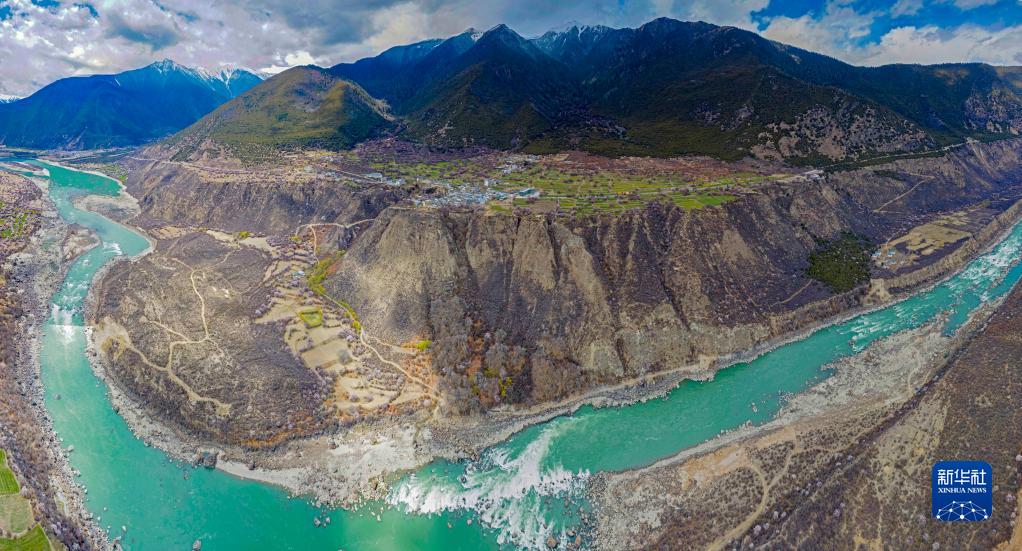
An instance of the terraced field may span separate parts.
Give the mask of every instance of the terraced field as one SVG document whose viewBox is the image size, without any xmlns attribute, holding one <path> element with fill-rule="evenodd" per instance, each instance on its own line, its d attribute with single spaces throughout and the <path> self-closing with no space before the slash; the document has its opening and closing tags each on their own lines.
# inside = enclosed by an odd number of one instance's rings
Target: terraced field
<svg viewBox="0 0 1022 551">
<path fill-rule="evenodd" d="M 4 538 L 0 538 L 0 551 L 49 551 L 53 548 L 42 528 L 38 524 L 26 533 L 12 539 Z"/>
<path fill-rule="evenodd" d="M 16 494 L 19 490 L 19 486 L 15 477 L 8 465 L 6 459 L 6 453 L 2 450 L 0 450 L 0 495 Z"/>
<path fill-rule="evenodd" d="M 654 201 L 670 201 L 682 208 L 693 209 L 716 206 L 736 199 L 738 194 L 762 184 L 784 178 L 786 174 L 763 174 L 746 171 L 704 174 L 682 171 L 616 170 L 598 170 L 570 165 L 542 157 L 519 162 L 512 160 L 498 164 L 490 157 L 423 162 L 376 161 L 369 164 L 370 168 L 394 184 L 439 184 L 477 191 L 488 195 L 496 211 L 507 210 L 512 206 L 549 210 L 554 208 L 581 215 L 602 212 L 620 213 Z"/>
<path fill-rule="evenodd" d="M 14 474 L 8 465 L 5 451 L 0 449 L 0 551 L 48 551 L 52 549 L 51 544 L 44 531 L 35 519 L 31 503 L 19 493 L 20 487 Z"/>
<path fill-rule="evenodd" d="M 6 528 L 9 533 L 21 533 L 31 528 L 34 523 L 34 518 L 31 505 L 28 501 L 16 493 L 0 496 L 0 527 Z"/>
</svg>

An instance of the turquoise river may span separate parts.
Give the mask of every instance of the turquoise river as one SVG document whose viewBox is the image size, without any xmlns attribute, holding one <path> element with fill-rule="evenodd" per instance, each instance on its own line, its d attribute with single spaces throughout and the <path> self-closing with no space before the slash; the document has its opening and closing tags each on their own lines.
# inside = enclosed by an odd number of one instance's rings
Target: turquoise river
<svg viewBox="0 0 1022 551">
<path fill-rule="evenodd" d="M 784 404 L 784 396 L 805 390 L 829 375 L 824 365 L 859 352 L 874 341 L 923 324 L 946 311 L 946 332 L 957 330 L 977 306 L 1007 292 L 1021 276 L 1022 226 L 1016 226 L 1005 239 L 946 282 L 885 308 L 815 331 L 811 335 L 719 372 L 712 381 L 683 383 L 664 398 L 622 407 L 586 408 L 525 429 L 470 462 L 435 462 L 395 480 L 387 500 L 356 512 L 317 509 L 306 499 L 292 498 L 276 487 L 176 462 L 135 438 L 109 401 L 106 385 L 93 374 L 86 357 L 82 303 L 98 269 L 118 255 L 140 255 L 150 245 L 143 235 L 99 215 L 76 208 L 72 199 L 83 194 L 118 194 L 119 184 L 103 177 L 34 161 L 49 170 L 49 196 L 64 220 L 93 229 L 103 243 L 75 260 L 52 302 L 52 313 L 42 332 L 41 366 L 46 406 L 65 447 L 75 446 L 70 461 L 87 491 L 87 507 L 127 549 L 187 549 L 200 538 L 203 550 L 247 549 L 488 549 L 544 546 L 548 535 L 561 536 L 578 522 L 579 508 L 587 508 L 583 492 L 591 473 L 640 467 L 715 437 L 723 430 L 770 421 Z M 315 528 L 312 520 L 330 515 L 330 526 Z"/>
</svg>

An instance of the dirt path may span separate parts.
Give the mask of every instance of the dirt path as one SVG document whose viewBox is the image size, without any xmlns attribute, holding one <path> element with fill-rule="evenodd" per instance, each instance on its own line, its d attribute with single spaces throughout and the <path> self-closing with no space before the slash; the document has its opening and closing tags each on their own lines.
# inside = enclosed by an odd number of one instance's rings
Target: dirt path
<svg viewBox="0 0 1022 551">
<path fill-rule="evenodd" d="M 910 194 L 921 185 L 936 178 L 932 175 L 924 175 L 913 173 L 906 173 L 908 174 L 922 178 L 922 180 L 903 193 L 888 201 L 872 211 L 876 213 L 884 212 L 884 208 Z"/>
<path fill-rule="evenodd" d="M 815 281 L 811 280 L 800 288 L 787 298 L 774 304 L 775 306 L 779 305 L 783 305 L 791 301 L 805 290 L 811 286 Z"/>
<path fill-rule="evenodd" d="M 364 326 L 358 328 L 359 342 L 371 350 L 380 361 L 392 367 L 400 372 L 409 380 L 419 385 L 428 390 L 431 396 L 435 398 L 439 396 L 437 389 L 411 373 L 397 363 L 387 359 L 380 353 L 378 349 L 367 340 L 367 332 Z M 327 294 L 322 294 L 323 297 L 346 313 L 348 312 L 348 307 Z M 388 343 L 376 337 L 369 337 L 380 343 L 392 348 L 401 348 Z"/>
<path fill-rule="evenodd" d="M 165 373 L 174 383 L 185 391 L 191 403 L 205 402 L 214 404 L 218 415 L 225 416 L 230 414 L 231 404 L 223 402 L 215 398 L 207 397 L 198 393 L 185 381 L 174 372 L 173 367 L 175 349 L 180 346 L 199 344 L 212 341 L 208 325 L 206 306 L 205 298 L 199 290 L 196 281 L 196 275 L 200 270 L 195 269 L 177 258 L 170 259 L 180 264 L 190 271 L 189 276 L 192 289 L 201 304 L 199 314 L 204 334 L 201 339 L 190 338 L 180 332 L 173 329 L 159 321 L 146 320 L 150 323 L 179 338 L 180 339 L 169 342 L 167 361 L 165 365 L 161 366 L 152 361 L 146 354 L 129 342 L 125 343 L 126 348 L 136 354 L 145 364 L 158 371 Z"/>
<path fill-rule="evenodd" d="M 417 354 L 416 350 L 386 342 L 374 336 L 368 336 L 382 346 L 388 347 L 388 348 L 397 353 L 413 356 Z"/>
<path fill-rule="evenodd" d="M 336 223 L 309 223 L 298 226 L 294 234 L 295 237 L 300 236 L 304 229 L 311 229 L 313 238 L 313 251 L 318 251 L 318 235 L 314 228 L 321 226 L 325 226 L 336 227 L 346 229 L 366 223 L 371 222 L 376 218 L 367 218 L 346 224 Z"/>
<path fill-rule="evenodd" d="M 411 381 L 427 390 L 429 395 L 434 398 L 438 398 L 439 394 L 436 388 L 410 372 L 399 364 L 386 358 L 368 339 L 374 340 L 382 345 L 405 354 L 412 355 L 416 353 L 373 336 L 369 336 L 365 327 L 361 326 L 357 330 L 360 343 L 372 352 L 381 362 L 392 367 L 404 375 L 407 381 Z M 318 251 L 317 235 L 314 229 L 317 226 L 326 226 L 339 227 L 345 229 L 372 221 L 375 219 L 364 219 L 346 224 L 334 223 L 310 223 L 299 226 L 294 235 L 300 235 L 303 229 L 308 228 L 312 229 L 314 251 Z M 318 294 L 346 314 L 354 319 L 354 314 L 347 305 L 335 299 L 321 290 Z"/>
<path fill-rule="evenodd" d="M 771 500 L 773 490 L 790 469 L 793 458 L 799 454 L 816 451 L 831 454 L 837 453 L 841 447 L 830 448 L 819 446 L 806 447 L 801 439 L 796 434 L 792 440 L 793 448 L 785 456 L 783 464 L 779 467 L 772 477 L 767 478 L 767 473 L 752 460 L 742 466 L 749 469 L 756 475 L 762 489 L 760 500 L 755 510 L 748 515 L 742 521 L 716 540 L 707 546 L 707 549 L 719 550 L 724 549 L 727 545 L 748 532 L 758 518 L 766 512 L 767 507 Z M 860 436 L 866 435 L 864 431 Z"/>
<path fill-rule="evenodd" d="M 899 159 L 908 159 L 917 158 L 939 152 L 947 152 L 953 149 L 976 143 L 973 139 L 967 137 L 966 141 L 944 146 L 938 149 L 897 154 L 870 158 L 863 160 L 874 164 L 882 162 L 895 161 Z M 846 160 L 818 167 L 821 169 L 827 169 L 847 164 Z"/>
<path fill-rule="evenodd" d="M 378 350 L 366 340 L 366 333 L 364 328 L 359 331 L 359 341 L 375 354 L 380 361 L 389 365 L 401 372 L 407 379 L 412 381 L 427 389 L 432 397 L 438 397 L 438 390 L 412 374 L 395 362 L 388 360 L 382 356 Z"/>
</svg>

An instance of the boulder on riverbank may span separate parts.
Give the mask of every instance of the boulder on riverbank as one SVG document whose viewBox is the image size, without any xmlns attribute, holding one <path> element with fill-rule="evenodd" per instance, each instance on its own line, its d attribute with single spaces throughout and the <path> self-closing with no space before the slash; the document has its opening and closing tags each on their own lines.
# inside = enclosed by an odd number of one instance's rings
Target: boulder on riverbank
<svg viewBox="0 0 1022 551">
<path fill-rule="evenodd" d="M 193 461 L 194 465 L 212 469 L 216 467 L 218 460 L 218 453 L 214 451 L 202 451 L 197 453 Z"/>
</svg>

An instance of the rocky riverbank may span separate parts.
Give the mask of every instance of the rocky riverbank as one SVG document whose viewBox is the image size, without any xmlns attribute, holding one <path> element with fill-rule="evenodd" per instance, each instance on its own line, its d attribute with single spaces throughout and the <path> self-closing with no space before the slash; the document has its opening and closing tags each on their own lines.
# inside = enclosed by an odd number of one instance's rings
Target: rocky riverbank
<svg viewBox="0 0 1022 551">
<path fill-rule="evenodd" d="M 13 323 L 0 332 L 10 339 L 3 344 L 6 367 L 13 376 L 0 378 L 1 402 L 5 411 L 3 444 L 12 466 L 41 515 L 44 530 L 71 549 L 103 549 L 109 545 L 106 537 L 92 521 L 92 516 L 85 508 L 83 491 L 76 481 L 59 438 L 53 431 L 51 420 L 44 406 L 38 359 L 40 327 L 50 315 L 50 299 L 59 286 L 70 261 L 96 243 L 95 239 L 79 228 L 70 227 L 59 218 L 46 197 L 46 180 L 37 180 L 34 184 L 23 178 L 20 182 L 6 181 L 3 186 L 27 185 L 38 193 L 34 203 L 28 206 L 39 213 L 38 222 L 22 250 L 4 258 L 4 277 L 3 300 L 8 301 L 5 309 L 14 308 L 19 313 L 12 319 L 5 317 L 4 324 Z"/>
<path fill-rule="evenodd" d="M 870 540 L 878 547 L 937 548 L 944 543 L 964 541 L 963 530 L 978 548 L 990 548 L 1009 537 L 1017 510 L 1012 502 L 1019 486 L 1017 451 L 1020 440 L 1016 428 L 1018 376 L 994 376 L 1010 370 L 1002 361 L 1018 354 L 1015 328 L 1022 289 L 1018 289 L 979 308 L 953 337 L 942 334 L 942 319 L 877 342 L 859 354 L 828 366 L 835 374 L 820 384 L 792 398 L 775 419 L 759 427 L 745 426 L 645 468 L 619 473 L 604 473 L 594 480 L 592 493 L 597 503 L 600 548 L 615 549 L 684 545 L 713 548 L 826 547 L 851 550 Z M 928 520 L 930 467 L 934 461 L 950 457 L 984 459 L 997 467 L 997 497 L 992 522 L 975 530 L 953 529 Z M 975 412 L 978 407 L 983 415 L 961 415 L 954 412 Z"/>
</svg>

